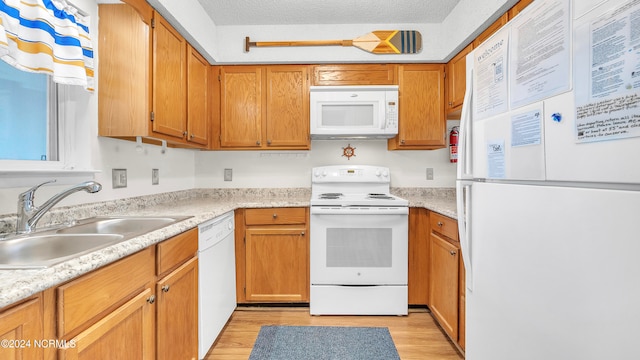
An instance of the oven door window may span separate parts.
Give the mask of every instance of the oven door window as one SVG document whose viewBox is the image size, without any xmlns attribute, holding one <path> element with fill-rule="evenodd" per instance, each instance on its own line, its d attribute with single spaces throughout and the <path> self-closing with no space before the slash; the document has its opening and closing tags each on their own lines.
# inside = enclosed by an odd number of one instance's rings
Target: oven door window
<svg viewBox="0 0 640 360">
<path fill-rule="evenodd" d="M 327 228 L 326 253 L 326 266 L 330 268 L 341 267 L 388 268 L 392 267 L 392 255 L 393 251 L 392 230 L 388 228 Z"/>
</svg>

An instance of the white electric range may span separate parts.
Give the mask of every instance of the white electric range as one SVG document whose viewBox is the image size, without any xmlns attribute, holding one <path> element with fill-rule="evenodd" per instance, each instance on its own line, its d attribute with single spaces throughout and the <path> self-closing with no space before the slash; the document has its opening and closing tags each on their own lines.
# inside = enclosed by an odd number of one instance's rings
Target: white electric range
<svg viewBox="0 0 640 360">
<path fill-rule="evenodd" d="M 315 167 L 312 172 L 312 192 L 310 214 L 310 314 L 315 315 L 406 315 L 408 311 L 408 201 L 390 194 L 390 173 L 387 167 L 356 165 Z"/>
</svg>

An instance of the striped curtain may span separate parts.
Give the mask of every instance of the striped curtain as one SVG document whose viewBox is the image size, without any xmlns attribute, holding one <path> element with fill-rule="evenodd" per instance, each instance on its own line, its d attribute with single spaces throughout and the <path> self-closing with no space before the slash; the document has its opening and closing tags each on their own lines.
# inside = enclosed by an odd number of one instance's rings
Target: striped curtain
<svg viewBox="0 0 640 360">
<path fill-rule="evenodd" d="M 65 0 L 0 0 L 0 58 L 17 68 L 26 71 L 51 74 L 54 82 L 63 84 L 80 85 L 92 92 L 94 88 L 93 50 L 89 32 L 89 17 L 83 15 Z"/>
</svg>

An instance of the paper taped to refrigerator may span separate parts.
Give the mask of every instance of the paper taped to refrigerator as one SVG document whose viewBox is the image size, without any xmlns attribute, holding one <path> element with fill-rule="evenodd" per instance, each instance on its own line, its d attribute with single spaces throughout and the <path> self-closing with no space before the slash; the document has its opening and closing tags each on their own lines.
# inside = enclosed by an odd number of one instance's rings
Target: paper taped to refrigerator
<svg viewBox="0 0 640 360">
<path fill-rule="evenodd" d="M 576 112 L 576 139 L 577 143 L 621 139 L 640 136 L 640 37 L 637 32 L 640 27 L 640 0 L 632 0 L 604 14 L 594 11 L 587 14 L 576 23 L 575 36 L 574 65 Z"/>
<path fill-rule="evenodd" d="M 511 24 L 510 55 L 510 100 L 512 109 L 526 105 L 571 90 L 570 67 L 571 54 L 570 49 L 570 23 L 571 16 L 570 1 L 555 0 L 533 2 L 525 16 L 521 16 L 514 19 Z"/>
</svg>

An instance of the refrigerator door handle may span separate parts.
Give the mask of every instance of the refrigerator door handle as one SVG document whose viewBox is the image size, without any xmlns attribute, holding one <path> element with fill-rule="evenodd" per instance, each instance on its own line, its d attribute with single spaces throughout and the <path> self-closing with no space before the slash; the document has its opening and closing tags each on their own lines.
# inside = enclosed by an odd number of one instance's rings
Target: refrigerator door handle
<svg viewBox="0 0 640 360">
<path fill-rule="evenodd" d="M 470 231 L 472 218 L 471 215 L 471 204 L 472 182 L 458 181 L 456 185 L 457 189 L 456 190 L 457 195 L 456 197 L 458 213 L 458 228 L 460 240 L 462 256 L 465 268 L 466 282 L 466 290 L 472 292 L 473 290 L 473 274 L 472 251 L 472 240 Z"/>
<path fill-rule="evenodd" d="M 459 155 L 457 171 L 457 179 L 471 179 L 473 176 L 471 141 L 472 117 L 473 69 L 468 65 L 466 75 L 466 89 L 461 112 L 459 146 Z M 467 56 L 467 64 L 471 61 L 472 65 L 472 59 Z"/>
</svg>

